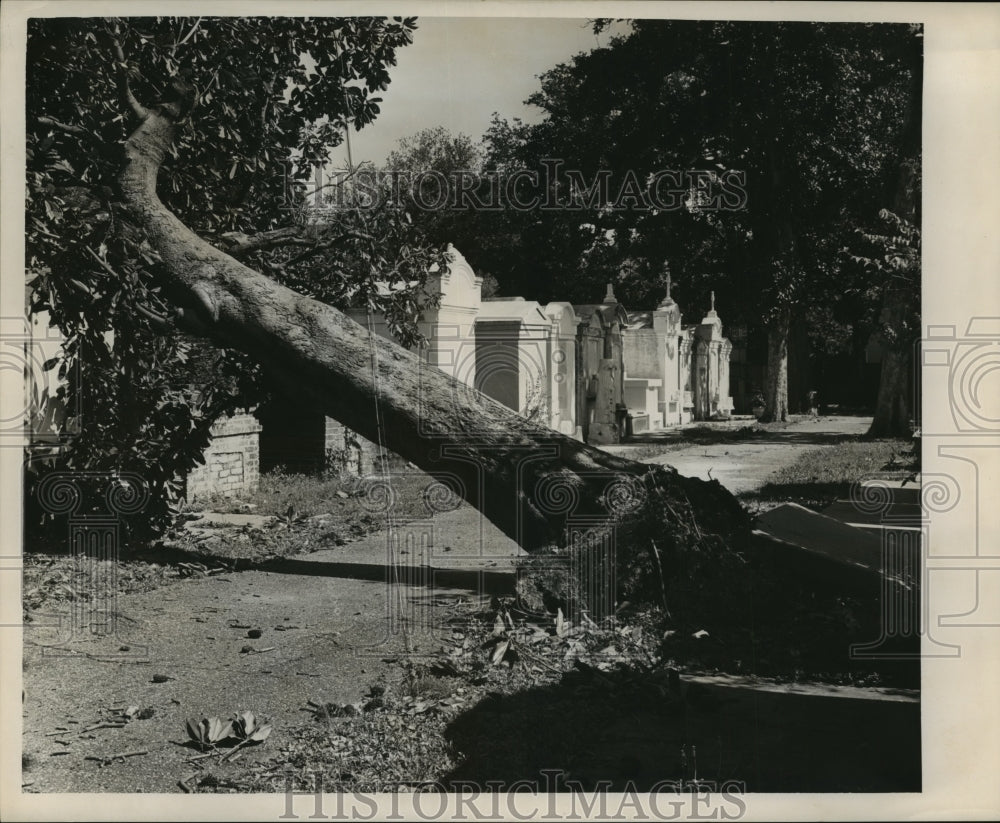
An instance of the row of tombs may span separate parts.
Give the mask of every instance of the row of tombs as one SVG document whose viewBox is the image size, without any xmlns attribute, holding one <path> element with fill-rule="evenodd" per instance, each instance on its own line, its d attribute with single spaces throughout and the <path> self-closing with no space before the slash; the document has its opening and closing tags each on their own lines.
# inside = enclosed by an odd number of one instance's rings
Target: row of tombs
<svg viewBox="0 0 1000 823">
<path fill-rule="evenodd" d="M 722 323 L 713 305 L 699 324 L 683 326 L 680 308 L 671 297 L 668 277 L 665 297 L 655 309 L 628 312 L 617 300 L 610 285 L 601 303 L 577 305 L 557 301 L 544 305 L 521 298 L 482 298 L 482 282 L 459 252 L 451 248 L 451 266 L 429 277 L 427 291 L 441 295 L 437 305 L 426 308 L 418 325 L 425 341 L 420 347 L 421 358 L 464 384 L 565 435 L 592 444 L 614 444 L 633 434 L 670 428 L 687 422 L 729 417 L 734 407 L 729 389 L 731 342 L 722 335 Z M 255 488 L 258 472 L 278 468 L 306 472 L 332 467 L 363 475 L 372 472 L 375 446 L 335 421 L 291 403 L 274 402 L 252 414 L 229 418 L 218 425 L 204 463 L 188 477 L 188 495 L 210 493 L 236 494 Z M 347 314 L 382 336 L 391 337 L 384 321 L 358 310 Z"/>
</svg>

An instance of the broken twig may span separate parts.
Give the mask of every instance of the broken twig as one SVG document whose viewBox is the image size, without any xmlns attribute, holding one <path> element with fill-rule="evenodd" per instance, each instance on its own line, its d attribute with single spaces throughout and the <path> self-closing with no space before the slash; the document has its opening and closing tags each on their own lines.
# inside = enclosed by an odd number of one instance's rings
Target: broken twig
<svg viewBox="0 0 1000 823">
<path fill-rule="evenodd" d="M 108 765 L 117 760 L 124 762 L 126 758 L 146 755 L 149 754 L 148 750 L 142 750 L 115 754 L 102 757 L 100 756 L 87 756 L 83 759 L 98 761 L 101 766 Z"/>
</svg>

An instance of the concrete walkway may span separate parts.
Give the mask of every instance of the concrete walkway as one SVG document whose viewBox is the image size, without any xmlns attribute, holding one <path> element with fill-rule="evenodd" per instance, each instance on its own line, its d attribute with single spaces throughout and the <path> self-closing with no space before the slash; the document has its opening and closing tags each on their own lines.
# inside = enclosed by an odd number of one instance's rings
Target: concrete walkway
<svg viewBox="0 0 1000 823">
<path fill-rule="evenodd" d="M 765 485 L 769 477 L 782 468 L 791 465 L 806 451 L 820 447 L 835 447 L 847 439 L 864 434 L 870 425 L 871 417 L 831 417 L 803 418 L 794 421 L 785 428 L 756 435 L 744 441 L 684 445 L 679 432 L 647 436 L 633 444 L 603 447 L 608 451 L 627 457 L 632 453 L 643 462 L 671 465 L 684 475 L 717 480 L 733 494 L 753 491 Z M 641 449 L 647 453 L 658 444 L 672 448 L 668 453 L 643 458 Z M 730 424 L 729 428 L 736 428 L 737 424 Z"/>
</svg>

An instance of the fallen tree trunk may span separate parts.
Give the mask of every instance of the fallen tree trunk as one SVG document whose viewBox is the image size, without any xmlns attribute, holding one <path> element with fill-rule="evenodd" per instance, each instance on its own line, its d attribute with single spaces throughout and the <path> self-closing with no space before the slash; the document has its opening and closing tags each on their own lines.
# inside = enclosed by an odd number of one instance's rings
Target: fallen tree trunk
<svg viewBox="0 0 1000 823">
<path fill-rule="evenodd" d="M 158 172 L 183 107 L 168 103 L 156 109 L 135 109 L 142 122 L 125 143 L 125 163 L 119 182 L 125 205 L 160 257 L 174 288 L 179 286 L 179 318 L 218 343 L 250 354 L 289 393 L 417 465 L 461 496 L 529 552 L 574 545 L 613 534 L 617 555 L 619 596 L 665 596 L 670 575 L 699 573 L 691 557 L 723 565 L 722 556 L 733 560 L 748 532 L 748 519 L 734 498 L 720 484 L 681 477 L 673 468 L 645 465 L 616 457 L 528 421 L 506 407 L 425 364 L 415 354 L 373 334 L 331 306 L 300 295 L 252 269 L 197 236 L 163 205 L 156 192 Z"/>
</svg>

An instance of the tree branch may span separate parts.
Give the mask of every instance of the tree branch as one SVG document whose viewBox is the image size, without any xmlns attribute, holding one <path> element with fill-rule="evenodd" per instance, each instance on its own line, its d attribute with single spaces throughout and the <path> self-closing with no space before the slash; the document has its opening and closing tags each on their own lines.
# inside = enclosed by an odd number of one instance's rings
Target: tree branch
<svg viewBox="0 0 1000 823">
<path fill-rule="evenodd" d="M 229 232 L 221 235 L 222 240 L 229 244 L 224 250 L 227 254 L 238 259 L 245 257 L 253 252 L 268 250 L 285 246 L 312 246 L 315 241 L 302 235 L 299 227 L 291 226 L 266 231 L 253 235 L 247 235 L 241 232 Z"/>
<path fill-rule="evenodd" d="M 175 287 L 184 322 L 198 321 L 217 345 L 242 351 L 258 362 L 275 386 L 424 469 L 479 510 L 528 552 L 573 541 L 572 518 L 577 510 L 592 518 L 599 537 L 614 527 L 621 553 L 616 557 L 629 577 L 619 579 L 625 597 L 641 591 L 646 577 L 643 557 L 649 534 L 703 554 L 741 545 L 749 534 L 748 521 L 737 501 L 718 484 L 679 476 L 673 468 L 635 463 L 586 445 L 532 421 L 426 363 L 418 355 L 368 331 L 330 305 L 306 297 L 252 269 L 199 237 L 159 201 L 156 175 L 174 137 L 177 115 L 167 107 L 155 108 L 125 142 L 125 163 L 119 178 L 123 200 L 162 262 L 162 275 Z M 546 489 L 564 486 L 572 502 L 566 507 L 549 500 Z M 662 513 L 670 496 L 686 519 L 678 524 Z M 712 525 L 714 534 L 688 525 L 698 515 Z M 622 487 L 624 503 L 610 491 Z"/>
<path fill-rule="evenodd" d="M 348 231 L 326 241 L 320 242 L 312 238 L 303 236 L 299 227 L 291 226 L 271 230 L 248 236 L 240 232 L 229 232 L 221 235 L 221 239 L 228 244 L 223 250 L 232 257 L 241 259 L 254 252 L 274 249 L 289 246 L 306 248 L 307 250 L 282 265 L 286 266 L 298 263 L 331 248 L 348 239 L 374 240 L 372 236 L 362 232 Z"/>
<path fill-rule="evenodd" d="M 131 91 L 128 75 L 128 67 L 122 47 L 116 38 L 112 41 L 118 68 L 118 81 L 119 89 L 123 102 L 141 122 L 149 116 L 149 110 L 140 103 Z"/>
<path fill-rule="evenodd" d="M 202 17 L 199 17 L 185 36 L 175 44 L 171 53 L 175 53 L 177 48 L 187 42 L 192 37 L 202 21 Z"/>
<path fill-rule="evenodd" d="M 96 137 L 92 133 L 81 127 L 76 125 L 66 124 L 47 116 L 39 116 L 36 121 L 39 123 L 75 136 Z"/>
<path fill-rule="evenodd" d="M 289 261 L 284 265 L 288 266 L 296 264 L 333 247 L 348 239 L 359 239 L 373 241 L 373 237 L 365 233 L 352 231 L 347 231 L 325 242 L 317 244 Z"/>
</svg>

